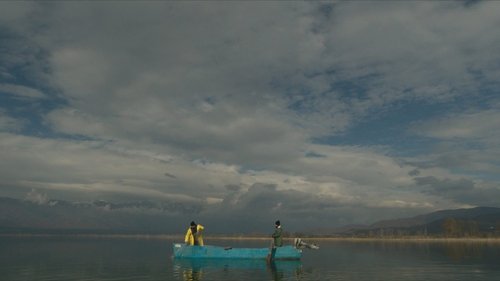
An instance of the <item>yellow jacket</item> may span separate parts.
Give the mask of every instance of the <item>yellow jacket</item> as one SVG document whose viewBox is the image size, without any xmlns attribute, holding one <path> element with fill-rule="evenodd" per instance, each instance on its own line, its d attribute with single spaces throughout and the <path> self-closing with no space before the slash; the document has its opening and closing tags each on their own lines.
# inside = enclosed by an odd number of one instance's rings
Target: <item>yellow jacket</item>
<svg viewBox="0 0 500 281">
<path fill-rule="evenodd" d="M 202 233 L 202 230 L 204 230 L 204 228 L 202 225 L 198 224 L 197 227 L 196 237 L 197 237 L 199 247 L 204 245 Z M 190 228 L 189 227 L 185 236 L 185 243 L 190 245 L 194 245 L 195 238 Z"/>
</svg>

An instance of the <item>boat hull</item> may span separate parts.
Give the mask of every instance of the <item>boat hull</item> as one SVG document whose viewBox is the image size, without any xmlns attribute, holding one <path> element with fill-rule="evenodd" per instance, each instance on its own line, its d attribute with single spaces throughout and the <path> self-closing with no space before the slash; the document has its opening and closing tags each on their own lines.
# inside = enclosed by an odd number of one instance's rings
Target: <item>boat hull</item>
<svg viewBox="0 0 500 281">
<path fill-rule="evenodd" d="M 173 254 L 174 258 L 209 259 L 211 258 L 216 259 L 266 259 L 270 253 L 270 248 L 227 248 L 216 246 L 204 245 L 206 246 L 192 246 L 176 243 L 173 246 Z M 291 246 L 277 247 L 272 259 L 279 260 L 297 260 L 301 258 L 302 250 Z"/>
</svg>

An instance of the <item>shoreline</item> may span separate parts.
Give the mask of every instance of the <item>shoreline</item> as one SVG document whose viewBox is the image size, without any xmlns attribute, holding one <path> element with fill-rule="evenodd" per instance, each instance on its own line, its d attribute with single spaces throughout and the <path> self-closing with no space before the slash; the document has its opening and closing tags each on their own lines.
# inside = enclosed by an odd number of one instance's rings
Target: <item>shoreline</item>
<svg viewBox="0 0 500 281">
<path fill-rule="evenodd" d="M 317 237 L 306 237 L 301 239 L 310 242 L 318 241 L 337 242 L 418 242 L 427 243 L 440 242 L 453 243 L 457 242 L 496 243 L 500 243 L 500 237 L 323 237 L 319 236 Z M 182 240 L 184 236 L 182 235 L 160 234 L 27 234 L 10 234 L 5 233 L 0 234 L 0 238 L 8 237 L 13 238 L 82 238 L 105 239 L 118 239 L 157 240 L 173 240 L 177 239 Z M 216 236 L 205 235 L 204 240 L 246 240 L 250 241 L 265 240 L 271 240 L 271 237 L 261 236 L 244 236 L 214 235 Z M 286 237 L 282 240 L 291 241 L 296 237 Z"/>
</svg>

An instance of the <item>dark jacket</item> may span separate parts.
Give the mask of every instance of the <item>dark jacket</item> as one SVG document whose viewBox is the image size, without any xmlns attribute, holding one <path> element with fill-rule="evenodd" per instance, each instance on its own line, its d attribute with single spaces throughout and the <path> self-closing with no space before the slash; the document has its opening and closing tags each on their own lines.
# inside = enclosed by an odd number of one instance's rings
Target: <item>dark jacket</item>
<svg viewBox="0 0 500 281">
<path fill-rule="evenodd" d="M 278 229 L 277 227 L 272 235 L 272 236 L 274 239 L 274 246 L 277 247 L 281 247 L 283 245 L 282 238 L 282 230 L 280 226 Z"/>
</svg>

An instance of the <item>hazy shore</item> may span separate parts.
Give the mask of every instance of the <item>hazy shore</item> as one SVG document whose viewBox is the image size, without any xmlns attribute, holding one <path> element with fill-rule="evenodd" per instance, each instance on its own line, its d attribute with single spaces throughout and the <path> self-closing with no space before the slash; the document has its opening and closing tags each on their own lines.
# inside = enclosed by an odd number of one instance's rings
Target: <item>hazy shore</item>
<svg viewBox="0 0 500 281">
<path fill-rule="evenodd" d="M 492 243 L 500 243 L 500 237 L 409 237 L 328 237 L 306 237 L 301 239 L 310 242 L 315 242 L 315 243 L 323 241 L 340 242 L 423 242 L 469 242 Z M 181 235 L 145 234 L 0 234 L 0 237 L 40 237 L 55 238 L 59 237 L 76 238 L 91 238 L 114 239 L 146 239 L 169 240 L 177 240 L 182 241 L 185 237 Z M 236 236 L 226 235 L 219 235 L 215 236 L 205 235 L 204 237 L 205 241 L 218 240 L 270 240 L 270 237 L 262 236 L 248 236 L 240 235 Z M 294 237 L 292 238 L 283 238 L 287 241 L 293 241 Z"/>
</svg>

